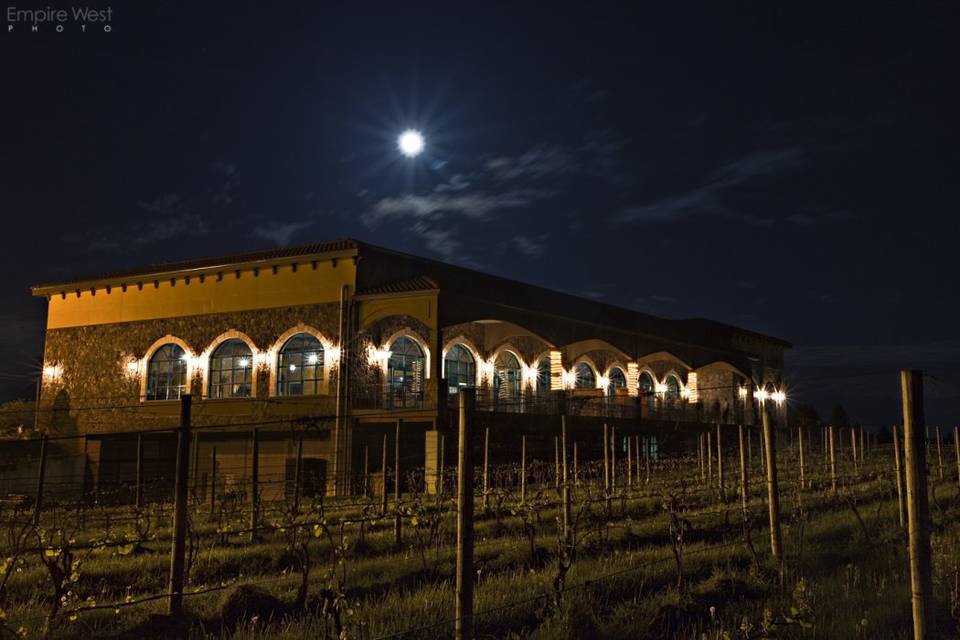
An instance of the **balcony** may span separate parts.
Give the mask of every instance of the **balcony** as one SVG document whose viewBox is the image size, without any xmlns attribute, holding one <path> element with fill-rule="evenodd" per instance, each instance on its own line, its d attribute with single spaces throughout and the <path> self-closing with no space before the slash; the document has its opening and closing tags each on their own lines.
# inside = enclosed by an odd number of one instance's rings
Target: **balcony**
<svg viewBox="0 0 960 640">
<path fill-rule="evenodd" d="M 422 386 L 380 384 L 376 385 L 358 385 L 351 388 L 352 404 L 353 409 L 381 410 L 390 411 L 396 410 L 419 409 L 424 409 L 424 395 Z"/>
</svg>

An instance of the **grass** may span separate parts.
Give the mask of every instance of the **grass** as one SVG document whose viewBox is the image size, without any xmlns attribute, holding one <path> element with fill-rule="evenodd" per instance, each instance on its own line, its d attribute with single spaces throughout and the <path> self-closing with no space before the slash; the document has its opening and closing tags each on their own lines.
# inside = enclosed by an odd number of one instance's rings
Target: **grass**
<svg viewBox="0 0 960 640">
<path fill-rule="evenodd" d="M 479 637 L 568 638 L 908 638 L 912 636 L 908 563 L 887 460 L 877 453 L 859 474 L 845 467 L 842 499 L 832 495 L 823 477 L 799 493 L 790 455 L 781 460 L 784 574 L 769 557 L 769 536 L 758 468 L 749 505 L 753 552 L 747 544 L 737 495 L 719 501 L 713 488 L 701 486 L 691 463 L 661 464 L 651 483 L 620 490 L 609 506 L 588 479 L 578 488 L 574 502 L 577 546 L 561 592 L 556 591 L 559 502 L 552 488 L 528 495 L 532 507 L 520 508 L 517 494 L 505 490 L 492 498 L 500 514 L 477 505 L 475 623 Z M 265 531 L 262 542 L 248 543 L 243 535 L 217 535 L 218 522 L 199 512 L 192 519 L 201 541 L 190 569 L 188 591 L 216 589 L 186 598 L 192 624 L 164 627 L 165 599 L 81 612 L 71 621 L 64 615 L 52 637 L 143 637 L 152 630 L 195 637 L 272 638 L 334 638 L 336 613 L 345 638 L 433 638 L 453 635 L 455 522 L 452 502 L 408 494 L 404 499 L 404 545 L 395 546 L 392 515 L 366 523 L 362 544 L 356 522 L 377 501 L 351 500 L 324 504 L 324 512 L 304 515 L 301 519 L 323 518 L 331 537 L 308 538 L 313 563 L 305 612 L 293 615 L 287 610 L 234 624 L 221 618 L 221 606 L 238 584 L 252 584 L 285 603 L 293 603 L 300 580 L 289 532 Z M 80 602 L 89 597 L 102 604 L 164 593 L 169 565 L 167 512 L 158 511 L 147 553 L 120 555 L 116 546 L 89 551 L 73 587 Z M 955 484 L 936 484 L 932 504 L 936 637 L 957 638 L 960 497 Z M 10 577 L 1 600 L 7 627 L 28 637 L 42 637 L 52 586 L 45 568 L 32 554 Z M 682 526 L 682 589 L 677 589 L 677 567 L 670 537 Z M 52 509 L 45 517 L 46 526 L 68 525 L 70 511 Z M 74 537 L 80 543 L 107 538 L 108 532 L 89 526 Z M 666 494 L 676 497 L 674 530 L 664 503 Z M 535 521 L 533 557 L 522 516 Z M 270 506 L 266 520 L 281 520 L 279 504 Z M 433 537 L 427 531 L 433 522 L 440 523 Z M 245 528 L 240 513 L 233 530 Z"/>
</svg>

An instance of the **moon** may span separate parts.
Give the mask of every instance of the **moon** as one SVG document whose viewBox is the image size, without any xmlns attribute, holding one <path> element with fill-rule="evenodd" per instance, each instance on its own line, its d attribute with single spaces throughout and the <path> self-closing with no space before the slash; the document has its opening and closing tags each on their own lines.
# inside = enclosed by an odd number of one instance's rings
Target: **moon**
<svg viewBox="0 0 960 640">
<path fill-rule="evenodd" d="M 404 155 L 411 158 L 420 154 L 424 148 L 424 138 L 420 132 L 412 129 L 408 129 L 399 136 L 397 142 L 400 152 Z"/>
</svg>

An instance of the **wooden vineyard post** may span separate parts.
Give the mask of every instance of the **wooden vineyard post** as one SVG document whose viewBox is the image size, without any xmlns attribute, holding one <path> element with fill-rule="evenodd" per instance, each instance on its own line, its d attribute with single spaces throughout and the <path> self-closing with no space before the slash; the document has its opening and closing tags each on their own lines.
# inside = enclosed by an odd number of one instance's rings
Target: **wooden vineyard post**
<svg viewBox="0 0 960 640">
<path fill-rule="evenodd" d="M 40 516 L 42 508 L 44 495 L 44 489 L 48 451 L 48 435 L 44 434 L 41 439 L 41 444 L 40 455 L 38 465 L 38 471 L 33 518 L 34 527 L 40 523 Z"/>
<path fill-rule="evenodd" d="M 900 442 L 897 425 L 895 423 L 892 429 L 897 492 L 898 500 L 898 505 L 899 525 L 902 530 L 906 527 L 906 507 L 903 483 L 903 473 L 900 449 Z"/>
<path fill-rule="evenodd" d="M 471 438 L 471 424 L 475 399 L 475 390 L 471 388 L 464 388 L 459 390 L 459 434 L 458 457 L 457 509 L 456 601 L 455 618 L 455 636 L 457 640 L 473 640 L 473 579 L 474 523 L 473 468 Z"/>
<path fill-rule="evenodd" d="M 258 541 L 258 528 L 260 516 L 260 493 L 259 470 L 259 431 L 255 427 L 252 432 L 251 479 L 251 500 L 250 543 Z"/>
<path fill-rule="evenodd" d="M 572 550 L 571 501 L 571 495 L 568 471 L 567 438 L 566 416 L 561 414 L 561 432 L 562 444 L 561 451 L 562 455 L 563 495 L 563 510 L 562 514 L 563 530 L 563 537 L 565 548 L 565 553 L 570 554 Z"/>
<path fill-rule="evenodd" d="M 483 477 L 483 502 L 482 504 L 484 511 L 488 510 L 489 476 L 489 427 L 486 427 L 484 431 Z"/>
<path fill-rule="evenodd" d="M 383 438 L 382 455 L 382 483 L 381 506 L 381 514 L 385 516 L 388 508 L 388 469 L 387 465 L 388 459 L 388 435 L 384 434 Z"/>
<path fill-rule="evenodd" d="M 560 477 L 561 473 L 560 469 L 559 444 L 559 437 L 555 436 L 554 438 L 555 452 L 555 477 L 554 481 L 555 485 L 555 489 L 559 491 L 560 487 Z"/>
<path fill-rule="evenodd" d="M 766 474 L 766 460 L 765 453 L 766 449 L 765 444 L 765 435 L 764 431 L 762 427 L 762 420 L 761 423 L 761 428 L 759 431 L 758 436 L 760 448 L 760 453 L 761 471 Z"/>
<path fill-rule="evenodd" d="M 440 453 L 438 465 L 437 494 L 439 499 L 442 500 L 444 491 L 444 477 L 445 471 L 444 467 L 445 459 L 445 435 L 441 434 L 439 439 L 440 441 Z"/>
<path fill-rule="evenodd" d="M 217 466 L 217 447 L 213 445 L 211 449 L 210 470 L 210 513 L 215 515 L 216 509 L 216 488 Z"/>
<path fill-rule="evenodd" d="M 611 492 L 616 491 L 617 481 L 617 446 L 616 427 L 611 427 L 610 446 L 610 484 Z"/>
<path fill-rule="evenodd" d="M 762 422 L 764 438 L 768 495 L 768 503 L 771 549 L 772 556 L 780 564 L 782 573 L 782 556 L 781 535 L 779 515 L 779 495 L 777 474 L 775 437 L 771 427 L 766 403 L 762 403 Z"/>
<path fill-rule="evenodd" d="M 293 489 L 294 493 L 293 501 L 294 513 L 299 515 L 300 500 L 302 489 L 303 459 L 303 433 L 298 433 L 296 459 L 294 469 L 294 485 Z"/>
<path fill-rule="evenodd" d="M 653 461 L 653 445 L 654 437 L 649 435 L 646 441 L 646 456 L 647 474 L 648 482 L 652 481 L 654 468 Z"/>
<path fill-rule="evenodd" d="M 901 375 L 905 461 L 905 475 L 907 495 L 908 530 L 911 576 L 912 603 L 915 640 L 923 640 L 927 638 L 928 629 L 932 631 L 932 582 L 927 480 L 924 435 L 923 385 L 921 372 L 904 370 Z"/>
<path fill-rule="evenodd" d="M 798 430 L 798 438 L 799 470 L 799 474 L 800 488 L 801 490 L 805 488 L 805 479 L 804 456 L 804 436 L 803 429 L 801 426 Z"/>
<path fill-rule="evenodd" d="M 527 474 L 526 469 L 526 435 L 521 435 L 521 460 L 520 483 L 520 501 L 522 505 L 525 501 L 526 495 L 526 478 Z"/>
<path fill-rule="evenodd" d="M 400 458 L 400 442 L 401 426 L 404 419 L 401 418 L 396 421 L 395 435 L 394 466 L 394 506 L 396 513 L 394 523 L 395 543 L 398 547 L 402 546 L 402 521 L 400 509 L 401 493 Z"/>
<path fill-rule="evenodd" d="M 748 513 L 748 495 L 749 491 L 746 459 L 745 455 L 744 436 L 744 429 L 742 424 L 738 425 L 739 447 L 740 473 L 740 487 L 741 501 L 744 518 L 746 518 Z"/>
<path fill-rule="evenodd" d="M 364 463 L 363 470 L 362 493 L 365 497 L 369 495 L 369 446 L 364 444 Z"/>
<path fill-rule="evenodd" d="M 633 464 L 631 438 L 627 435 L 626 441 L 627 445 L 626 474 L 627 488 L 632 490 L 633 482 L 633 477 L 632 468 Z"/>
<path fill-rule="evenodd" d="M 747 462 L 748 466 L 752 468 L 752 430 L 747 430 L 745 436 L 746 434 L 747 452 Z"/>
<path fill-rule="evenodd" d="M 941 430 L 939 426 L 936 426 L 936 442 L 937 448 L 939 480 L 942 482 L 944 479 L 944 469 L 942 453 L 942 443 Z"/>
<path fill-rule="evenodd" d="M 721 500 L 724 498 L 724 489 L 723 456 L 721 426 L 718 422 L 716 426 L 717 454 L 717 467 L 718 471 L 717 475 L 718 481 L 718 489 Z"/>
<path fill-rule="evenodd" d="M 604 491 L 605 495 L 609 495 L 610 489 L 609 453 L 609 431 L 607 423 L 604 423 L 603 436 L 603 453 L 604 475 Z"/>
<path fill-rule="evenodd" d="M 572 445 L 573 449 L 572 472 L 572 477 L 573 487 L 576 488 L 579 484 L 578 461 L 578 445 L 575 440 Z"/>
<path fill-rule="evenodd" d="M 861 425 L 859 432 L 859 436 L 860 440 L 859 445 L 859 450 L 861 469 L 865 461 L 865 430 Z"/>
<path fill-rule="evenodd" d="M 191 410 L 191 396 L 183 393 L 181 401 L 180 423 L 177 433 L 177 447 L 175 472 L 174 505 L 170 565 L 168 587 L 169 598 L 168 613 L 172 616 L 178 616 L 182 614 L 187 528 L 187 508 L 189 481 Z"/>
<path fill-rule="evenodd" d="M 855 474 L 859 471 L 858 467 L 857 444 L 857 436 L 855 427 L 850 427 L 851 445 L 851 452 L 854 472 Z"/>
<path fill-rule="evenodd" d="M 955 447 L 956 460 L 957 464 L 957 473 L 958 487 L 960 487 L 960 427 L 955 426 L 953 432 L 953 439 Z"/>
<path fill-rule="evenodd" d="M 698 457 L 700 474 L 701 484 L 705 484 L 705 473 L 704 450 L 704 435 L 702 432 L 698 434 Z"/>
<path fill-rule="evenodd" d="M 834 494 L 837 492 L 837 473 L 835 451 L 834 427 L 832 425 L 828 427 L 829 453 L 829 459 L 831 483 L 831 489 Z"/>
<path fill-rule="evenodd" d="M 143 463 L 143 434 L 138 432 L 137 437 L 136 468 L 135 508 L 139 512 L 143 507 L 143 478 L 144 474 Z"/>
<path fill-rule="evenodd" d="M 714 479 L 712 462 L 713 456 L 712 434 L 708 431 L 706 434 L 706 457 L 709 482 L 712 484 Z"/>
</svg>

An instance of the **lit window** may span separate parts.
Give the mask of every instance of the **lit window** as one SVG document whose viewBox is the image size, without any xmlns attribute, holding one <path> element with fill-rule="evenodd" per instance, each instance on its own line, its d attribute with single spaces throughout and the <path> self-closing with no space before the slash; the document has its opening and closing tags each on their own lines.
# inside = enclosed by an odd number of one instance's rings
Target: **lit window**
<svg viewBox="0 0 960 640">
<path fill-rule="evenodd" d="M 639 395 L 646 398 L 648 406 L 652 408 L 655 404 L 655 384 L 652 378 L 648 372 L 644 372 L 639 375 L 638 384 Z"/>
<path fill-rule="evenodd" d="M 457 394 L 459 387 L 476 385 L 476 363 L 470 351 L 463 344 L 454 344 L 447 352 L 444 359 L 444 369 L 450 394 Z"/>
<path fill-rule="evenodd" d="M 551 369 L 549 357 L 545 356 L 538 361 L 537 366 L 536 390 L 538 394 L 550 392 L 551 388 Z"/>
<path fill-rule="evenodd" d="M 494 364 L 494 387 L 497 400 L 515 400 L 520 398 L 522 387 L 521 368 L 518 360 L 515 355 L 508 351 L 502 351 L 497 357 Z"/>
<path fill-rule="evenodd" d="M 575 366 L 575 388 L 580 389 L 592 389 L 596 388 L 596 375 L 591 367 L 586 362 L 581 362 Z"/>
<path fill-rule="evenodd" d="M 251 350 L 246 343 L 238 339 L 229 339 L 220 344 L 210 357 L 209 368 L 209 375 L 208 398 L 243 398 L 251 396 L 252 373 L 252 363 L 253 359 Z"/>
<path fill-rule="evenodd" d="M 627 384 L 625 373 L 619 367 L 615 367 L 610 370 L 608 387 L 607 392 L 609 396 L 616 396 L 616 389 L 626 388 Z"/>
<path fill-rule="evenodd" d="M 187 375 L 187 365 L 185 352 L 179 345 L 171 343 L 162 346 L 154 352 L 148 364 L 148 368 L 145 399 L 150 400 L 177 400 L 185 391 Z"/>
<path fill-rule="evenodd" d="M 665 379 L 666 390 L 664 394 L 664 398 L 669 401 L 679 400 L 681 396 L 680 392 L 681 386 L 679 380 L 674 375 L 670 375 Z"/>
<path fill-rule="evenodd" d="M 277 372 L 277 396 L 288 396 L 315 395 L 320 394 L 320 386 L 323 378 L 324 352 L 323 346 L 315 336 L 307 333 L 301 333 L 295 335 L 286 341 L 278 353 Z"/>
<path fill-rule="evenodd" d="M 389 349 L 391 353 L 387 368 L 387 381 L 392 397 L 393 406 L 416 406 L 422 397 L 425 359 L 423 352 L 418 344 L 413 340 L 407 337 L 400 337 L 393 342 Z"/>
</svg>

